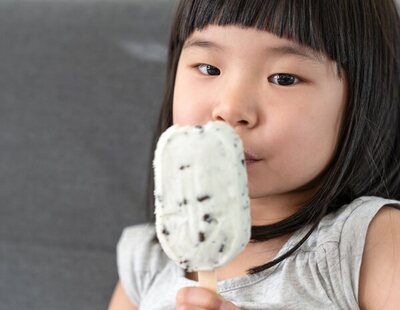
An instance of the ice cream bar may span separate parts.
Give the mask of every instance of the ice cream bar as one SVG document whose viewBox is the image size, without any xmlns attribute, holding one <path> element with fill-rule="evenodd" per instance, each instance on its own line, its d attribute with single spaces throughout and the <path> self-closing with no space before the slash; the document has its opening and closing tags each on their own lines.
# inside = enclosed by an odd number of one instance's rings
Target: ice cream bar
<svg viewBox="0 0 400 310">
<path fill-rule="evenodd" d="M 180 266 L 188 271 L 209 271 L 225 264 L 239 254 L 249 242 L 251 226 L 246 167 L 243 148 L 241 140 L 232 127 L 221 121 L 215 121 L 202 126 L 183 126 L 175 125 L 167 129 L 161 136 L 158 142 L 153 163 L 155 178 L 155 198 L 156 230 L 158 239 L 165 253 Z"/>
</svg>

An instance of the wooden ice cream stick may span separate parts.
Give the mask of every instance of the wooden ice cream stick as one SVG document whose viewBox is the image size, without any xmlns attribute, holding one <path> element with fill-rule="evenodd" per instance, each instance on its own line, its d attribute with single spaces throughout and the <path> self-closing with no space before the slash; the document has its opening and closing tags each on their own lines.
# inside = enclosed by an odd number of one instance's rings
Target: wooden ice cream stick
<svg viewBox="0 0 400 310">
<path fill-rule="evenodd" d="M 215 270 L 210 270 L 212 271 L 199 271 L 198 274 L 198 278 L 199 286 L 207 289 L 214 292 L 217 292 L 217 279 Z"/>
</svg>

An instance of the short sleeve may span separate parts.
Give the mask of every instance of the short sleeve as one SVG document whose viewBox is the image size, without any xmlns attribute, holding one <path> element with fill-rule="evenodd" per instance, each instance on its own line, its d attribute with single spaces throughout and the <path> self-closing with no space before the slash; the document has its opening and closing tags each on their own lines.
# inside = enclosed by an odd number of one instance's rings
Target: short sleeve
<svg viewBox="0 0 400 310">
<path fill-rule="evenodd" d="M 126 293 L 132 302 L 137 306 L 139 306 L 144 295 L 149 288 L 157 273 L 167 261 L 157 241 L 155 241 L 155 232 L 154 225 L 150 224 L 140 224 L 142 225 L 131 226 L 124 229 L 117 246 L 117 263 L 119 278 Z"/>
<path fill-rule="evenodd" d="M 376 197 L 361 197 L 355 202 L 349 215 L 342 228 L 339 245 L 341 278 L 342 277 L 344 291 L 352 309 L 358 309 L 358 301 L 359 283 L 360 271 L 363 254 L 368 229 L 371 222 L 380 209 L 385 205 L 394 203 L 398 204 L 399 202 Z"/>
</svg>

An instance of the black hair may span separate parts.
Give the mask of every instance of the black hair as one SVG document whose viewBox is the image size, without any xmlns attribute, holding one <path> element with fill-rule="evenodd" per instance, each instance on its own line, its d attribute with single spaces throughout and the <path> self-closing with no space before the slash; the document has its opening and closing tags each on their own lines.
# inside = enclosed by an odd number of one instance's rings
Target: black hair
<svg viewBox="0 0 400 310">
<path fill-rule="evenodd" d="M 193 0 L 181 0 L 178 5 L 169 40 L 166 83 L 163 102 L 153 145 L 153 152 L 157 140 L 161 133 L 172 124 L 172 100 L 177 66 L 183 45 L 188 37 L 196 30 L 200 30 L 211 24 L 218 25 L 237 25 L 241 27 L 251 27 L 268 31 L 280 37 L 288 39 L 326 55 L 335 62 L 342 73 L 346 75 L 348 93 L 348 97 L 335 154 L 330 164 L 319 177 L 320 186 L 318 192 L 295 214 L 279 222 L 265 226 L 252 226 L 252 242 L 264 241 L 293 232 L 307 225 L 311 227 L 307 234 L 289 251 L 271 262 L 251 269 L 250 273 L 262 271 L 278 263 L 296 251 L 312 232 L 324 216 L 361 196 L 377 196 L 394 199 L 400 199 L 400 104 L 399 100 L 400 72 L 400 26 L 399 15 L 393 0 Z M 149 188 L 149 210 L 153 211 L 153 184 L 152 169 L 150 169 Z"/>
</svg>

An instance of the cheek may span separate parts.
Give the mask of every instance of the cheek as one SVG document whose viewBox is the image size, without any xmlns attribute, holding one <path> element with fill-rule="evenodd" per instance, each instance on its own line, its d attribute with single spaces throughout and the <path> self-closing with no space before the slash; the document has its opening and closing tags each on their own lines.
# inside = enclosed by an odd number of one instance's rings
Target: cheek
<svg viewBox="0 0 400 310">
<path fill-rule="evenodd" d="M 295 180 L 294 175 L 297 175 L 299 183 L 305 183 L 316 177 L 329 163 L 333 155 L 337 141 L 338 128 L 337 127 L 337 120 L 320 115 L 314 115 L 306 118 L 297 116 L 302 114 L 296 113 L 286 119 L 284 126 L 277 127 L 271 144 L 273 147 L 271 160 L 275 163 L 271 166 L 281 175 L 289 180 Z"/>
<path fill-rule="evenodd" d="M 193 121 L 194 115 L 192 106 L 191 101 L 186 100 L 185 97 L 186 99 L 189 95 L 185 93 L 184 88 L 175 87 L 173 103 L 173 124 L 187 125 L 191 124 Z"/>
<path fill-rule="evenodd" d="M 210 98 L 206 98 L 201 89 L 196 88 L 196 83 L 193 83 L 185 74 L 180 72 L 178 66 L 178 70 L 175 84 L 173 100 L 173 123 L 183 125 L 191 125 L 207 123 L 211 116 L 210 105 Z"/>
</svg>

